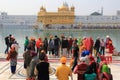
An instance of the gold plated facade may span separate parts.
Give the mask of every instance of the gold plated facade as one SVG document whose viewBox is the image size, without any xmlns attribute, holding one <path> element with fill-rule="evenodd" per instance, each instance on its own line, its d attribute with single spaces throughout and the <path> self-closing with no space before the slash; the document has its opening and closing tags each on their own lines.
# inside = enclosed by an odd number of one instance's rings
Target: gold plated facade
<svg viewBox="0 0 120 80">
<path fill-rule="evenodd" d="M 43 25 L 56 24 L 73 24 L 74 22 L 75 17 L 74 12 L 74 6 L 71 6 L 70 9 L 66 3 L 62 3 L 64 4 L 62 6 L 58 8 L 58 12 L 47 12 L 45 7 L 42 6 L 40 9 L 39 13 L 38 11 L 37 22 L 40 23 L 38 22 L 45 24 Z"/>
</svg>

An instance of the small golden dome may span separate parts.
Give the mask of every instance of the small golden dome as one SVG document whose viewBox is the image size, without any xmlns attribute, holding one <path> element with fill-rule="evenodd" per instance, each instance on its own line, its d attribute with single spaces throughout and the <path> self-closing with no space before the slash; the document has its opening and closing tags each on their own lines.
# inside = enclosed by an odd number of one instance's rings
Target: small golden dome
<svg viewBox="0 0 120 80">
<path fill-rule="evenodd" d="M 71 8 L 75 8 L 72 4 Z"/>
<path fill-rule="evenodd" d="M 40 11 L 46 11 L 46 9 L 42 6 L 41 5 Z"/>
</svg>

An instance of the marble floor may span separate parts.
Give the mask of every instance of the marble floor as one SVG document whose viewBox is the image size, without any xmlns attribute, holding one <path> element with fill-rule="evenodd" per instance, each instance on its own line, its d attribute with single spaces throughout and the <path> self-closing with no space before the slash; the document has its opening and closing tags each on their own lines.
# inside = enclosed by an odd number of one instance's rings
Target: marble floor
<svg viewBox="0 0 120 80">
<path fill-rule="evenodd" d="M 11 74 L 10 70 L 10 66 L 9 61 L 6 61 L 4 57 L 6 56 L 4 55 L 0 55 L 0 80 L 25 80 L 26 77 L 25 70 L 23 67 L 23 60 L 21 60 L 20 56 L 18 62 L 17 66 L 17 70 L 15 74 Z M 114 80 L 120 80 L 119 78 L 120 76 L 119 72 L 120 74 L 120 59 L 118 60 L 119 57 L 115 58 L 117 57 L 113 57 L 117 60 L 115 61 L 114 59 L 112 64 L 109 64 L 109 66 L 111 69 L 111 70 L 113 77 Z M 53 72 L 54 73 L 50 74 L 50 80 L 57 80 L 54 74 L 55 72 L 56 67 L 60 65 L 60 63 L 58 59 L 54 60 L 54 62 L 51 58 L 50 61 L 51 59 L 50 64 L 53 70 Z M 75 74 L 73 74 L 73 80 L 77 80 L 77 75 Z M 69 63 L 66 64 L 69 65 Z"/>
</svg>

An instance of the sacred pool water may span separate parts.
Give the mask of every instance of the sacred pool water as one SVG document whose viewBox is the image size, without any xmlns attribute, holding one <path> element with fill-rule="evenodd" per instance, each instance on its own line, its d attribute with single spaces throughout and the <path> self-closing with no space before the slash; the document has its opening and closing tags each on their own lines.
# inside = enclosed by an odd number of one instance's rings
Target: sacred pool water
<svg viewBox="0 0 120 80">
<path fill-rule="evenodd" d="M 5 28 L 1 29 L 0 30 L 0 53 L 4 53 L 6 47 L 5 43 L 4 38 L 10 34 L 12 34 L 15 38 L 19 44 L 20 46 L 19 53 L 23 53 L 23 48 L 24 44 L 25 36 L 38 38 L 39 35 L 40 37 L 44 38 L 44 36 L 48 36 L 52 34 L 53 36 L 56 35 L 60 36 L 60 34 L 65 34 L 63 35 L 70 36 L 77 37 L 77 38 L 86 36 L 87 37 L 91 37 L 89 36 L 93 37 L 94 41 L 97 37 L 104 38 L 105 40 L 106 36 L 107 35 L 111 36 L 110 37 L 113 41 L 114 47 L 115 45 L 116 50 L 120 52 L 120 30 L 109 29 L 103 30 L 81 30 L 73 31 L 69 30 L 63 31 L 56 30 L 48 31 L 44 31 L 33 29 L 23 29 L 19 28 L 15 29 L 15 28 L 13 29 L 8 28 L 10 29 L 3 29 Z"/>
</svg>

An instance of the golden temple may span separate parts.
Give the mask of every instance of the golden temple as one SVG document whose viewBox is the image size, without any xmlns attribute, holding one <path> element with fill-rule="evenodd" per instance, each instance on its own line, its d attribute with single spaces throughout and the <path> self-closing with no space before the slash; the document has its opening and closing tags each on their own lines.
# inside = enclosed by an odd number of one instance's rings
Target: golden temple
<svg viewBox="0 0 120 80">
<path fill-rule="evenodd" d="M 74 6 L 69 7 L 67 3 L 63 3 L 62 6 L 61 5 L 58 9 L 58 12 L 47 12 L 46 8 L 42 6 L 40 9 L 39 13 L 38 11 L 37 22 L 39 23 L 43 23 L 46 27 L 46 25 L 55 24 L 73 24 L 74 22 L 75 16 L 74 12 L 75 14 L 75 10 Z"/>
</svg>

